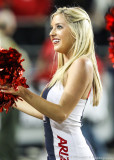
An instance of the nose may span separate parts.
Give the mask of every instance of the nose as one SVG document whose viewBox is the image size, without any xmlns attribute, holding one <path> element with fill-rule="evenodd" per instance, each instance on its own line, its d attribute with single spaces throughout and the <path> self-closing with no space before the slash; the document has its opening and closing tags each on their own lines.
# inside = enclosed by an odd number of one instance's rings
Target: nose
<svg viewBox="0 0 114 160">
<path fill-rule="evenodd" d="M 56 34 L 56 33 L 55 29 L 52 29 L 49 34 L 51 36 L 57 35 Z"/>
</svg>

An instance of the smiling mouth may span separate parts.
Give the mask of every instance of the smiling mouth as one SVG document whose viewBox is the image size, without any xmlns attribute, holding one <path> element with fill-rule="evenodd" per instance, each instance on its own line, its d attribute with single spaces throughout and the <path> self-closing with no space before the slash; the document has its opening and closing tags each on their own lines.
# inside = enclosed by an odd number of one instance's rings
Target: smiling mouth
<svg viewBox="0 0 114 160">
<path fill-rule="evenodd" d="M 56 44 L 60 42 L 60 40 L 56 39 L 55 38 L 52 42 L 54 43 L 52 44 Z"/>
</svg>

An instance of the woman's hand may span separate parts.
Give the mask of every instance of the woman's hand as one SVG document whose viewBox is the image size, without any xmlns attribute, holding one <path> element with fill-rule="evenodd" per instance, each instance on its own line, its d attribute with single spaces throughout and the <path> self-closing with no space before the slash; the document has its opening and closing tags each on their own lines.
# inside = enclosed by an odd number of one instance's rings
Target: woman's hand
<svg viewBox="0 0 114 160">
<path fill-rule="evenodd" d="M 4 86 L 0 85 L 0 91 L 6 93 L 10 94 L 15 95 L 21 96 L 24 89 L 24 87 L 20 86 L 19 85 L 17 90 L 16 90 L 12 87 L 7 86 L 9 85 Z"/>
</svg>

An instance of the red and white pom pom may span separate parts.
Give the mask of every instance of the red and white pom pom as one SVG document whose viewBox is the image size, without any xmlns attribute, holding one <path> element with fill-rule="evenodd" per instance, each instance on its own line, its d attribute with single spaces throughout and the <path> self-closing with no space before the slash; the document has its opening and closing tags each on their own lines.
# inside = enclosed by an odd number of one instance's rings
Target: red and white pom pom
<svg viewBox="0 0 114 160">
<path fill-rule="evenodd" d="M 10 48 L 8 50 L 1 48 L 0 51 L 0 85 L 4 86 L 7 85 L 10 87 L 13 87 L 16 91 L 18 88 L 18 86 L 22 86 L 27 88 L 30 87 L 26 84 L 26 80 L 24 76 L 23 78 L 23 73 L 25 70 L 23 68 L 21 63 L 25 60 L 23 59 L 21 59 L 22 54 L 17 51 L 16 49 Z M 7 114 L 9 109 L 15 102 L 15 101 L 20 97 L 15 95 L 4 93 L 0 91 L 0 112 L 1 112 L 5 109 Z"/>
</svg>

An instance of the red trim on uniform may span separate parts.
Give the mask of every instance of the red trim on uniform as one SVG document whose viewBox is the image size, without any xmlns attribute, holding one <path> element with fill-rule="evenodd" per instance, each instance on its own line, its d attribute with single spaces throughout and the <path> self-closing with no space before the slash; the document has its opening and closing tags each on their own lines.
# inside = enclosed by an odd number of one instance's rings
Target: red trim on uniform
<svg viewBox="0 0 114 160">
<path fill-rule="evenodd" d="M 91 91 L 91 88 L 88 94 L 87 99 L 88 99 Z"/>
</svg>

